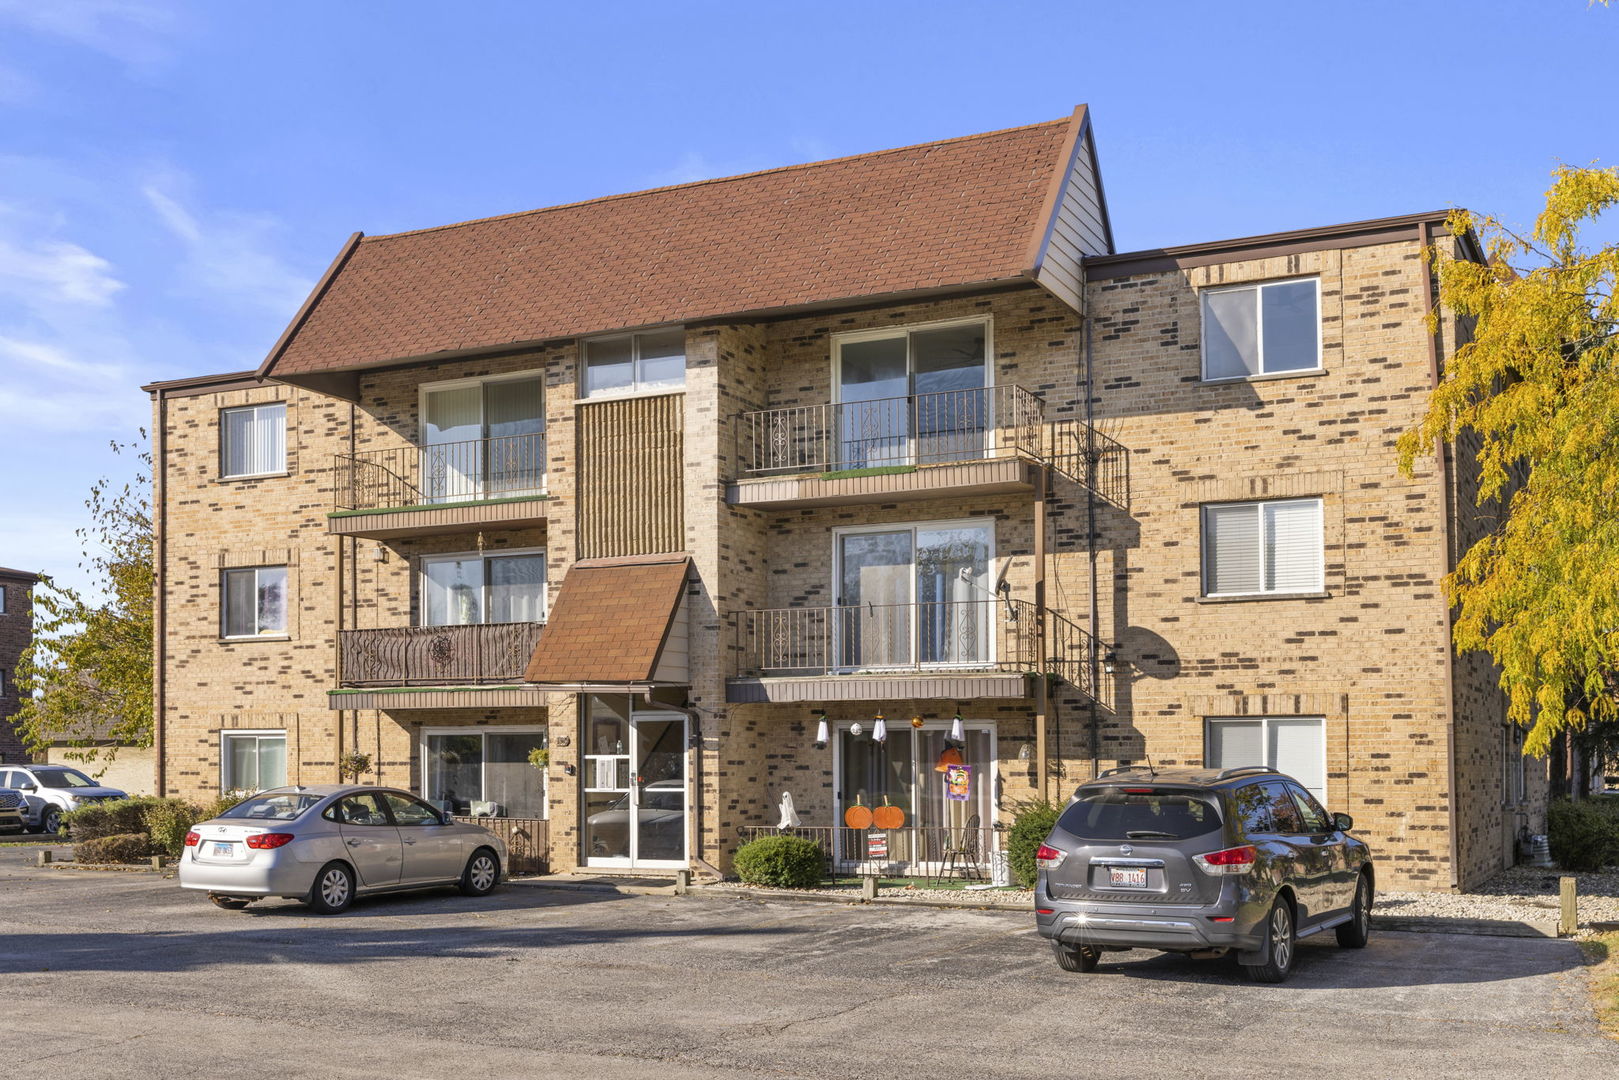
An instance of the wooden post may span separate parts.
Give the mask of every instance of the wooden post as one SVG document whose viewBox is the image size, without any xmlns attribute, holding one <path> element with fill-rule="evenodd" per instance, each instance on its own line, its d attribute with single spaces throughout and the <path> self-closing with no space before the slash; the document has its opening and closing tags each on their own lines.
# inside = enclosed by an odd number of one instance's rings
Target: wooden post
<svg viewBox="0 0 1619 1080">
<path fill-rule="evenodd" d="M 161 870 L 165 868 L 166 862 L 166 857 L 162 855 L 153 855 L 150 860 L 151 866 L 154 870 Z"/>
<path fill-rule="evenodd" d="M 39 850 L 36 854 L 36 865 L 43 867 L 51 864 L 53 860 L 53 852 L 47 849 L 43 850 Z"/>
<path fill-rule="evenodd" d="M 1562 876 L 1560 880 L 1560 913 L 1558 929 L 1559 936 L 1573 936 L 1578 930 L 1577 895 L 1576 880 L 1573 876 Z"/>
</svg>

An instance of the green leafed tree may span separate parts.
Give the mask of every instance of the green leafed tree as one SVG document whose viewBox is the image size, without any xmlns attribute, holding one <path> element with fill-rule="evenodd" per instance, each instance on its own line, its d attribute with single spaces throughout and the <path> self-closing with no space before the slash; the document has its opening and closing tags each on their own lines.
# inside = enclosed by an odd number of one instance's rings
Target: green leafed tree
<svg viewBox="0 0 1619 1080">
<path fill-rule="evenodd" d="M 1448 223 L 1454 234 L 1473 229 L 1485 245 L 1486 262 L 1435 260 L 1441 304 L 1469 327 L 1422 419 L 1400 442 L 1401 464 L 1407 471 L 1439 442 L 1462 438 L 1477 448 L 1479 502 L 1503 501 L 1510 513 L 1461 557 L 1444 585 L 1455 608 L 1454 643 L 1458 650 L 1486 650 L 1499 667 L 1512 721 L 1526 727 L 1525 752 L 1543 756 L 1560 733 L 1597 743 L 1598 757 L 1611 756 L 1619 702 L 1619 442 L 1619 245 L 1585 242 L 1604 211 L 1619 203 L 1619 169 L 1561 167 L 1555 172 L 1543 210 L 1527 235 L 1492 219 L 1457 210 Z"/>
<path fill-rule="evenodd" d="M 81 567 L 89 572 L 100 595 L 92 598 L 46 577 L 33 590 L 35 638 L 19 660 L 16 677 L 23 704 L 14 721 L 24 741 L 37 752 L 62 741 L 79 748 L 84 761 L 109 760 L 119 744 L 148 747 L 152 741 L 153 538 L 150 511 L 150 454 L 138 453 L 135 477 L 121 486 L 104 477 L 93 486 L 86 504 L 91 523 L 77 532 L 84 551 Z M 135 454 L 134 445 L 112 444 L 116 452 Z M 102 741 L 113 745 L 99 750 L 91 748 Z"/>
</svg>

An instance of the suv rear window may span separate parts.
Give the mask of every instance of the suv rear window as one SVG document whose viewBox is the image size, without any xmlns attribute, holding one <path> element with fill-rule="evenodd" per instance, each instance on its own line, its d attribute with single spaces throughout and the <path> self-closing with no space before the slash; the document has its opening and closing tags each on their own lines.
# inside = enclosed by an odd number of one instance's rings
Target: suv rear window
<svg viewBox="0 0 1619 1080">
<path fill-rule="evenodd" d="M 1116 788 L 1106 788 L 1082 792 L 1059 816 L 1058 826 L 1076 837 L 1094 840 L 1154 839 L 1181 840 L 1203 835 L 1221 828 L 1222 822 L 1217 804 L 1212 798 L 1189 792 L 1165 791 L 1140 792 Z"/>
</svg>

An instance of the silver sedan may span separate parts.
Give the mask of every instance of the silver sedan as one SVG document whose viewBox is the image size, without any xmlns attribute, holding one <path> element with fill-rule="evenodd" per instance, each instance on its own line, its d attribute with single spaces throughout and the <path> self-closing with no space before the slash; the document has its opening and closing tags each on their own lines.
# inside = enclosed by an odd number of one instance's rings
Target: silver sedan
<svg viewBox="0 0 1619 1080">
<path fill-rule="evenodd" d="M 180 887 L 204 892 L 220 907 L 239 910 L 258 898 L 274 896 L 298 899 L 322 914 L 340 913 L 359 895 L 451 885 L 472 896 L 486 895 L 499 883 L 508 852 L 502 839 L 484 828 L 461 823 L 405 791 L 356 785 L 319 785 L 270 789 L 253 796 L 214 819 L 198 824 L 188 833 L 179 866 Z"/>
</svg>

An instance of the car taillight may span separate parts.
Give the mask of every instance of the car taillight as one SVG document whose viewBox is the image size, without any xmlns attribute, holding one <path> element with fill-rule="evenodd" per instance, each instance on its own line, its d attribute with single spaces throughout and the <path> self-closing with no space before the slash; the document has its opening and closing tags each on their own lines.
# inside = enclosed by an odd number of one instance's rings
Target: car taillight
<svg viewBox="0 0 1619 1080">
<path fill-rule="evenodd" d="M 1036 850 L 1036 862 L 1039 869 L 1052 870 L 1060 866 L 1066 857 L 1066 853 L 1046 844 L 1041 844 Z"/>
<path fill-rule="evenodd" d="M 246 844 L 249 849 L 274 849 L 285 845 L 294 839 L 294 834 L 271 832 L 246 836 Z"/>
<path fill-rule="evenodd" d="M 193 847 L 198 845 L 201 839 L 200 834 L 195 831 L 188 831 L 184 840 L 185 847 Z"/>
<path fill-rule="evenodd" d="M 1257 857 L 1257 849 L 1249 845 L 1245 845 L 1193 856 L 1193 860 L 1204 872 L 1212 874 L 1242 874 L 1252 870 Z"/>
</svg>

